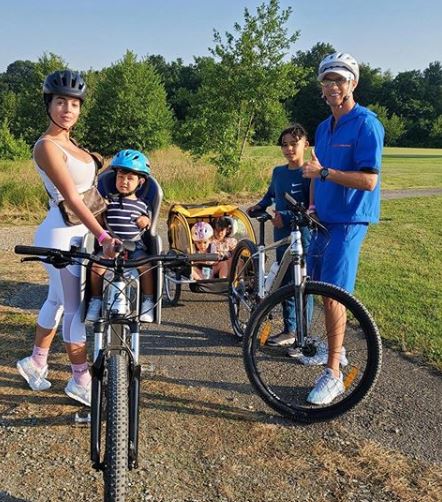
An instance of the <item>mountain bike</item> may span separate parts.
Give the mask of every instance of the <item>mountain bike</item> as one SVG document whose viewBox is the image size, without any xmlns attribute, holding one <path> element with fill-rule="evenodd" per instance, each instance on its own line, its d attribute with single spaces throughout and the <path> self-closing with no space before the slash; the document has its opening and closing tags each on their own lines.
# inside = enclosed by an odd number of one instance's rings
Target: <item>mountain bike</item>
<svg viewBox="0 0 442 502">
<path fill-rule="evenodd" d="M 327 283 L 309 280 L 306 270 L 306 259 L 302 245 L 300 228 L 305 225 L 317 231 L 325 231 L 324 227 L 287 193 L 286 198 L 292 211 L 291 234 L 288 238 L 266 247 L 262 246 L 255 250 L 248 243 L 238 244 L 237 257 L 233 260 L 231 277 L 232 291 L 237 305 L 245 306 L 249 313 L 243 341 L 243 357 L 248 378 L 261 398 L 271 407 L 283 415 L 295 421 L 310 422 L 331 419 L 349 410 L 366 397 L 374 386 L 380 372 L 382 348 L 378 329 L 371 315 L 358 299 L 343 289 Z M 322 372 L 327 361 L 329 343 L 333 335 L 344 340 L 340 356 L 345 391 L 331 402 L 320 406 L 311 404 L 306 401 L 309 392 Z M 285 242 L 289 244 L 280 264 L 275 267 L 275 278 L 266 292 L 264 270 L 265 252 Z M 272 336 L 278 336 L 284 329 L 287 302 L 293 302 L 296 328 L 294 339 L 285 347 L 271 346 Z M 292 269 L 292 282 L 285 286 L 279 287 L 290 265 Z M 337 323 L 331 323 L 327 312 L 334 307 L 336 314 Z"/>
<path fill-rule="evenodd" d="M 138 467 L 138 448 L 139 406 L 141 365 L 139 360 L 140 350 L 140 325 L 139 321 L 140 285 L 137 267 L 150 264 L 165 265 L 170 268 L 187 266 L 194 261 L 216 261 L 219 257 L 215 254 L 192 254 L 178 253 L 174 255 L 153 255 L 134 260 L 127 260 L 121 251 L 115 259 L 107 259 L 85 252 L 74 246 L 68 251 L 56 249 L 27 246 L 15 246 L 16 254 L 30 255 L 21 261 L 41 261 L 60 268 L 76 262 L 86 267 L 88 263 L 96 263 L 108 269 L 104 276 L 102 317 L 94 323 L 94 343 L 92 373 L 91 430 L 90 444 L 93 467 L 103 472 L 104 480 L 104 498 L 106 502 L 125 500 L 128 476 L 127 471 Z M 125 248 L 131 250 L 133 243 L 125 242 Z M 102 422 L 106 432 L 102 435 Z M 104 441 L 104 453 L 101 451 Z"/>
<path fill-rule="evenodd" d="M 243 338 L 248 323 L 253 312 L 261 301 L 268 295 L 280 288 L 290 267 L 295 271 L 299 271 L 293 264 L 294 257 L 292 252 L 295 245 L 299 254 L 300 239 L 293 228 L 290 235 L 269 245 L 265 245 L 265 224 L 273 218 L 266 210 L 256 210 L 248 213 L 250 217 L 256 219 L 259 224 L 259 240 L 257 245 L 249 239 L 242 239 L 237 245 L 233 254 L 230 271 L 228 293 L 230 319 L 234 334 L 239 338 Z M 281 263 L 273 262 L 268 273 L 266 271 L 266 262 L 271 253 L 279 246 L 289 246 L 283 256 Z M 318 228 L 321 224 L 310 218 L 303 223 L 311 228 Z M 306 270 L 304 260 L 300 271 L 302 277 L 306 277 Z"/>
</svg>

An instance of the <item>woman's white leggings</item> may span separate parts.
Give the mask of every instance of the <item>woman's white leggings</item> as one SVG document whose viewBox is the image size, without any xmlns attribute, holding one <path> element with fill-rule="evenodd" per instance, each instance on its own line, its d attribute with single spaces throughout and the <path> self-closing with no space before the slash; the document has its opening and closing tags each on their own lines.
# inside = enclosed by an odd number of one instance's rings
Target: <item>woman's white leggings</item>
<svg viewBox="0 0 442 502">
<path fill-rule="evenodd" d="M 65 343 L 81 344 L 86 342 L 85 324 L 80 321 L 80 265 L 70 265 L 63 269 L 57 269 L 50 265 L 45 264 L 49 279 L 49 285 L 48 296 L 39 313 L 38 324 L 45 329 L 52 329 L 57 327 L 64 312 L 62 332 Z M 79 245 L 83 236 L 87 233 L 87 229 L 83 224 L 69 227 L 65 225 L 58 208 L 54 207 L 49 210 L 48 215 L 36 231 L 34 242 L 36 246 L 57 248 L 67 250 L 73 245 Z"/>
</svg>

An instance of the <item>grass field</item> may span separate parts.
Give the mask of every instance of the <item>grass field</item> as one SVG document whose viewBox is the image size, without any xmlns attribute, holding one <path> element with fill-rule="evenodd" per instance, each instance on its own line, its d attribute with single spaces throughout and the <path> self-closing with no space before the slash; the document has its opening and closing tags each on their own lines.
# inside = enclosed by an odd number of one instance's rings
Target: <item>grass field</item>
<svg viewBox="0 0 442 502">
<path fill-rule="evenodd" d="M 440 225 L 442 213 L 442 196 L 423 198 L 412 198 L 384 201 L 382 205 L 382 218 L 380 224 L 371 226 L 361 255 L 356 294 L 373 314 L 379 326 L 383 339 L 389 340 L 404 352 L 423 355 L 427 361 L 442 370 L 442 297 L 441 293 L 442 275 L 440 252 L 442 248 L 442 231 Z"/>
<path fill-rule="evenodd" d="M 266 190 L 273 167 L 284 162 L 279 147 L 268 146 L 248 147 L 240 172 L 230 178 L 219 177 L 214 166 L 202 160 L 197 160 L 175 147 L 171 147 L 153 152 L 150 156 L 152 164 L 152 173 L 163 187 L 165 203 L 180 202 L 200 202 L 212 199 L 224 200 L 228 199 L 233 200 L 253 199 L 259 196 Z M 33 222 L 40 220 L 45 211 L 47 197 L 31 161 L 0 161 L 0 216 L 5 223 L 22 219 Z M 386 148 L 384 152 L 382 183 L 382 189 L 396 189 L 442 187 L 442 149 L 410 149 Z"/>
</svg>

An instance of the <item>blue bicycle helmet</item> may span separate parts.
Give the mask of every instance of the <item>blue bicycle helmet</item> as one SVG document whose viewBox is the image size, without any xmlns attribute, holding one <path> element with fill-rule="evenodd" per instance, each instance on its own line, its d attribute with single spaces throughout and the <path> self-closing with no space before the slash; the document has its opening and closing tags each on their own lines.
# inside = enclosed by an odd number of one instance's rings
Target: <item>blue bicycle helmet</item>
<svg viewBox="0 0 442 502">
<path fill-rule="evenodd" d="M 144 154 L 137 150 L 130 149 L 126 149 L 118 152 L 113 158 L 109 167 L 114 170 L 121 169 L 125 171 L 129 171 L 134 172 L 146 178 L 150 175 L 150 163 L 148 158 Z"/>
</svg>

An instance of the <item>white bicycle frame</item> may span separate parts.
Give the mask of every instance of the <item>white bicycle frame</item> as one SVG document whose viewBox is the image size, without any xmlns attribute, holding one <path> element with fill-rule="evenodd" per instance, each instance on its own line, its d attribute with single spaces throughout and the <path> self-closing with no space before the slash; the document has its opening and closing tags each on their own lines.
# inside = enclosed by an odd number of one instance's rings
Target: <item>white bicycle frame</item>
<svg viewBox="0 0 442 502">
<path fill-rule="evenodd" d="M 285 276 L 290 266 L 293 265 L 294 269 L 294 273 L 293 282 L 295 286 L 300 286 L 307 277 L 307 273 L 302 242 L 301 231 L 298 229 L 292 231 L 290 235 L 278 241 L 266 246 L 262 245 L 258 246 L 258 252 L 254 255 L 258 257 L 258 295 L 260 299 L 263 299 L 281 286 Z M 276 275 L 268 292 L 265 288 L 265 281 L 267 277 L 265 267 L 266 253 L 283 245 L 289 245 L 285 251 L 277 270 Z"/>
</svg>

